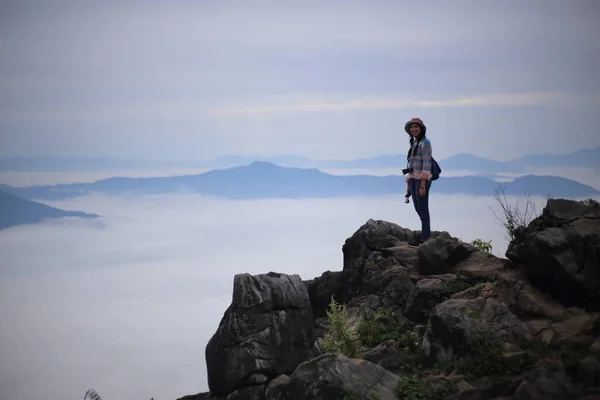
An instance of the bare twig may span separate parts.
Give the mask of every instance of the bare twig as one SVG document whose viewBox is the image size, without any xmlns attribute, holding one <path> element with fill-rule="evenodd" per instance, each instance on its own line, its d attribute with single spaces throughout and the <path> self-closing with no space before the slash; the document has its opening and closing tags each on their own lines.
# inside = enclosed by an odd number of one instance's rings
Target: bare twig
<svg viewBox="0 0 600 400">
<path fill-rule="evenodd" d="M 497 223 L 505 229 L 505 238 L 510 241 L 514 240 L 516 229 L 520 227 L 526 227 L 537 214 L 535 203 L 529 194 L 522 197 L 518 197 L 514 206 L 509 203 L 505 195 L 506 189 L 505 185 L 500 185 L 495 191 L 495 198 L 500 207 L 499 213 L 490 208 L 495 217 L 496 217 Z"/>
</svg>

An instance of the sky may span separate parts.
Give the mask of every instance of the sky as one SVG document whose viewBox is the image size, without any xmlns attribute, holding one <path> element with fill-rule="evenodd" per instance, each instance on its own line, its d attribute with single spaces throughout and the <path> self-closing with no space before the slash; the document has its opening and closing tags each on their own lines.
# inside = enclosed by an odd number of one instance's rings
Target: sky
<svg viewBox="0 0 600 400">
<path fill-rule="evenodd" d="M 416 230 L 421 226 L 411 204 L 404 204 L 402 196 L 363 198 L 291 200 L 224 201 L 193 195 L 130 197 L 91 196 L 48 204 L 65 209 L 83 210 L 103 215 L 99 220 L 62 219 L 43 224 L 14 227 L 0 232 L 0 345 L 0 399 L 27 400 L 34 398 L 79 399 L 92 387 L 105 399 L 173 399 L 207 390 L 204 349 L 231 301 L 233 278 L 236 273 L 265 273 L 272 271 L 299 275 L 303 279 L 313 279 L 328 270 L 342 270 L 342 246 L 345 240 L 370 218 L 387 220 Z M 432 230 L 445 230 L 465 241 L 476 239 L 491 240 L 494 254 L 503 255 L 507 246 L 502 229 L 497 223 L 490 208 L 498 210 L 493 198 L 438 195 L 431 198 Z M 545 199 L 534 199 L 540 212 Z"/>
<path fill-rule="evenodd" d="M 103 1 L 81 0 L 32 1 L 0 0 L 0 156 L 131 157 L 160 160 L 206 160 L 229 154 L 264 156 L 291 154 L 320 158 L 348 159 L 406 152 L 407 140 L 403 124 L 415 115 L 425 120 L 436 157 L 444 158 L 461 152 L 502 160 L 533 153 L 564 153 L 600 145 L 600 82 L 596 73 L 600 68 L 600 3 L 594 0 L 468 1 L 435 0 L 424 2 L 389 0 L 335 2 L 311 0 L 299 2 L 259 1 Z"/>
</svg>

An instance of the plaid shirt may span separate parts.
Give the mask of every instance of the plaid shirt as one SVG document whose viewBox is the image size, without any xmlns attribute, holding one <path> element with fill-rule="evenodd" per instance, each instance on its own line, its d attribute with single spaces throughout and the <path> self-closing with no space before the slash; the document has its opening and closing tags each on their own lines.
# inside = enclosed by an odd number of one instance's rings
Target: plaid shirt
<svg viewBox="0 0 600 400">
<path fill-rule="evenodd" d="M 409 174 L 408 178 L 413 178 L 423 180 L 431 180 L 432 156 L 432 148 L 431 143 L 428 138 L 424 138 L 419 144 L 415 143 L 411 149 L 411 156 L 407 165 L 415 171 Z M 417 146 L 417 150 L 413 157 L 412 155 L 414 146 Z"/>
</svg>

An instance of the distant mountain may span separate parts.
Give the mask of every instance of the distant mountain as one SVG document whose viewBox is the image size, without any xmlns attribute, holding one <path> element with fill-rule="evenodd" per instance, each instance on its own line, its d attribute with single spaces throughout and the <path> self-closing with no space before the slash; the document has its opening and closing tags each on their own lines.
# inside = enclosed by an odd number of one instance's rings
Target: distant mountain
<svg viewBox="0 0 600 400">
<path fill-rule="evenodd" d="M 180 168 L 226 168 L 247 165 L 255 161 L 265 162 L 288 167 L 328 169 L 360 169 L 403 168 L 406 164 L 406 154 L 396 154 L 349 160 L 318 160 L 296 155 L 281 155 L 269 157 L 240 156 L 236 155 L 223 156 L 211 161 L 156 161 L 140 159 L 94 158 L 26 157 L 0 158 L 0 172 L 17 171 L 97 171 L 139 169 Z M 491 173 L 500 173 L 504 172 L 523 173 L 529 168 L 558 167 L 587 167 L 600 169 L 600 146 L 599 148 L 582 150 L 566 154 L 541 154 L 522 157 L 507 161 L 497 161 L 484 158 L 465 153 L 455 155 L 438 161 L 444 170 L 464 170 Z"/>
<path fill-rule="evenodd" d="M 37 202 L 21 198 L 13 194 L 0 190 L 0 229 L 8 228 L 12 226 L 37 223 L 47 219 L 67 217 L 95 218 L 99 216 L 91 214 L 75 211 L 67 211 L 56 208 Z"/>
<path fill-rule="evenodd" d="M 80 196 L 94 193 L 117 194 L 150 194 L 188 192 L 233 199 L 336 197 L 355 196 L 371 196 L 391 194 L 403 194 L 405 190 L 404 176 L 379 176 L 363 175 L 341 176 L 324 173 L 316 169 L 305 169 L 277 166 L 271 163 L 261 162 L 254 162 L 248 165 L 224 169 L 217 169 L 201 174 L 170 177 L 126 178 L 115 177 L 94 182 L 18 188 L 0 185 L 0 189 L 25 198 L 54 200 Z M 549 176 L 535 176 L 531 175 L 506 183 L 508 193 L 571 198 L 584 197 L 600 194 L 596 189 L 569 179 Z M 434 183 L 433 189 L 435 193 L 482 195 L 493 195 L 499 183 L 487 177 L 466 176 L 468 177 L 442 177 Z"/>
</svg>

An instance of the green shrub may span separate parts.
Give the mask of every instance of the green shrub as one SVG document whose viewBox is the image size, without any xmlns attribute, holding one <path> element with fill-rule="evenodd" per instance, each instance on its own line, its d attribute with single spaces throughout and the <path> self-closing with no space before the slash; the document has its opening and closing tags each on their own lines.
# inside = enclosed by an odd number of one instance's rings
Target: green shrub
<svg viewBox="0 0 600 400">
<path fill-rule="evenodd" d="M 475 336 L 469 346 L 469 351 L 466 356 L 458 360 L 457 365 L 458 372 L 469 379 L 475 379 L 486 376 L 505 376 L 518 374 L 534 367 L 535 364 L 540 358 L 529 352 L 515 358 L 509 359 L 503 356 L 503 348 L 502 343 L 486 334 L 483 333 Z"/>
<path fill-rule="evenodd" d="M 486 242 L 481 239 L 478 238 L 469 243 L 470 244 L 475 247 L 482 251 L 486 252 L 491 253 L 493 248 L 491 244 L 491 240 Z"/>
<path fill-rule="evenodd" d="M 363 345 L 369 347 L 374 347 L 387 340 L 397 340 L 400 335 L 413 327 L 410 323 L 403 324 L 397 321 L 392 315 L 391 310 L 387 309 L 375 312 L 369 317 L 359 322 L 357 330 L 358 338 Z"/>
<path fill-rule="evenodd" d="M 323 351 L 327 353 L 330 352 L 343 354 L 348 357 L 353 358 L 358 357 L 359 342 L 356 332 L 350 326 L 350 319 L 345 305 L 336 302 L 332 295 L 329 308 L 326 312 L 329 319 L 329 323 L 326 327 L 326 331 L 324 335 L 322 346 Z"/>
<path fill-rule="evenodd" d="M 461 292 L 474 286 L 477 284 L 477 281 L 463 276 L 456 277 L 456 279 L 444 282 L 442 287 L 438 294 L 440 298 L 440 301 L 446 300 L 454 294 Z"/>
<path fill-rule="evenodd" d="M 446 385 L 435 387 L 429 383 L 425 382 L 414 376 L 404 376 L 399 379 L 396 389 L 397 398 L 400 400 L 443 400 L 452 395 L 458 392 L 458 387 L 453 383 L 449 381 Z"/>
</svg>

